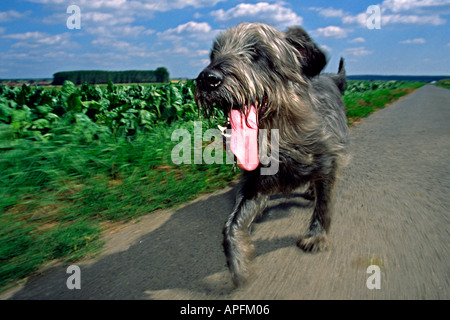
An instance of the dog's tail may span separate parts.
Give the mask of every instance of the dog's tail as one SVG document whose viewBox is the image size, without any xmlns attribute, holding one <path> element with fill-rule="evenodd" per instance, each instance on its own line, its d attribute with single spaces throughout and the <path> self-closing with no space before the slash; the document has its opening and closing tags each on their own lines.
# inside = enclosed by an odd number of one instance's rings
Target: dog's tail
<svg viewBox="0 0 450 320">
<path fill-rule="evenodd" d="M 344 78 L 346 74 L 345 70 L 344 59 L 345 58 L 341 57 L 339 64 L 338 74 L 344 76 Z"/>
<path fill-rule="evenodd" d="M 343 94 L 346 88 L 346 82 L 347 84 L 346 78 L 346 74 L 344 62 L 344 58 L 341 57 L 339 65 L 338 73 L 333 77 L 333 80 L 338 88 L 339 88 L 340 92 Z"/>
</svg>

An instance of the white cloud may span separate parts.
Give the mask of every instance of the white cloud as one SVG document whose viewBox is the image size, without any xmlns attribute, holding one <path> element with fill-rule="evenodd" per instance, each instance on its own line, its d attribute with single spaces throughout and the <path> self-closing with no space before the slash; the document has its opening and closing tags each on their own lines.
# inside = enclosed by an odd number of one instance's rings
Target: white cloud
<svg viewBox="0 0 450 320">
<path fill-rule="evenodd" d="M 211 50 L 197 50 L 196 52 L 197 56 L 205 56 L 209 55 L 210 51 Z"/>
<path fill-rule="evenodd" d="M 442 18 L 438 15 L 409 15 L 395 14 L 391 14 L 381 13 L 381 27 L 390 24 L 430 24 L 435 26 L 445 24 L 446 20 Z M 369 16 L 365 13 L 361 13 L 354 16 L 350 15 L 345 15 L 342 19 L 343 24 L 353 24 L 355 23 L 363 27 L 367 27 L 367 20 Z"/>
<path fill-rule="evenodd" d="M 124 25 L 120 26 L 106 26 L 86 27 L 84 30 L 88 33 L 97 36 L 101 38 L 108 38 L 110 42 L 111 39 L 124 38 L 130 39 L 131 38 L 136 38 L 153 34 L 155 31 L 151 29 L 147 29 L 143 26 L 137 26 Z"/>
<path fill-rule="evenodd" d="M 211 7 L 224 0 L 175 0 L 171 1 L 149 0 L 133 0 L 129 1 L 119 0 L 77 0 L 75 4 L 81 8 L 81 30 L 77 32 L 67 32 L 75 40 L 80 39 L 79 47 L 85 49 L 89 47 L 99 54 L 79 54 L 80 61 L 85 61 L 87 65 L 110 66 L 116 68 L 135 65 L 143 66 L 142 61 L 149 61 L 153 64 L 167 65 L 168 68 L 173 67 L 173 61 L 185 61 L 186 66 L 190 64 L 190 59 L 197 61 L 201 58 L 207 57 L 211 43 L 220 31 L 212 28 L 208 23 L 185 20 L 179 24 L 160 32 L 150 29 L 151 25 L 147 22 L 152 20 L 157 12 L 166 12 L 190 7 L 194 8 Z M 64 25 L 69 14 L 66 14 L 67 0 L 31 0 L 42 4 L 52 13 L 41 20 L 46 24 L 59 24 Z M 103 61 L 100 54 L 104 54 Z M 85 43 L 85 38 L 90 41 Z"/>
<path fill-rule="evenodd" d="M 130 42 L 126 41 L 118 40 L 111 41 L 110 39 L 95 39 L 91 41 L 92 46 L 98 50 L 102 50 L 102 53 L 106 55 L 111 54 L 116 54 L 115 57 L 121 57 L 123 63 L 124 55 L 129 59 L 134 57 L 143 58 L 150 58 L 155 56 L 154 52 L 148 50 L 144 46 Z M 117 63 L 121 60 L 116 60 Z"/>
<path fill-rule="evenodd" d="M 130 16 L 120 16 L 113 14 L 109 13 L 97 12 L 86 12 L 81 15 L 82 22 L 88 24 L 86 25 L 94 24 L 107 25 L 109 26 L 114 25 L 131 23 L 135 21 L 135 18 Z"/>
<path fill-rule="evenodd" d="M 24 40 L 41 38 L 45 36 L 45 34 L 41 32 L 27 32 L 25 33 L 21 33 L 5 35 L 4 38 L 6 38 L 18 40 Z"/>
<path fill-rule="evenodd" d="M 342 55 L 345 56 L 351 56 L 358 57 L 372 54 L 372 51 L 365 49 L 365 47 L 356 47 L 354 48 L 348 48 L 342 51 Z"/>
<path fill-rule="evenodd" d="M 83 11 L 87 12 L 100 10 L 108 12 L 115 11 L 118 13 L 127 14 L 131 13 L 144 15 L 150 12 L 164 12 L 176 9 L 182 9 L 188 7 L 198 8 L 215 6 L 216 4 L 226 0 L 174 0 L 170 1 L 152 0 L 134 0 L 130 1 L 124 0 L 77 0 L 76 3 Z M 63 0 L 28 0 L 30 1 L 39 3 L 54 7 L 56 6 L 67 7 L 67 1 Z"/>
<path fill-rule="evenodd" d="M 105 67 L 117 70 L 124 69 L 122 64 L 126 64 L 130 57 L 128 53 L 107 52 L 97 53 L 90 52 L 88 53 L 84 53 L 76 57 L 78 57 L 81 61 L 88 61 L 93 64 L 99 68 L 103 68 Z"/>
<path fill-rule="evenodd" d="M 436 26 L 445 24 L 447 20 L 440 16 L 442 13 L 442 6 L 450 6 L 450 0 L 386 0 L 380 5 L 381 13 L 381 27 L 391 24 L 414 24 L 423 25 L 427 24 Z M 342 21 L 345 24 L 357 24 L 365 28 L 369 15 L 365 12 L 363 12 L 355 15 L 347 13 L 343 14 Z M 424 9 L 430 9 L 425 11 Z"/>
<path fill-rule="evenodd" d="M 114 41 L 113 43 L 109 40 L 111 39 L 96 39 L 90 42 L 95 46 L 93 47 L 105 47 L 109 48 L 114 47 L 114 49 L 119 50 L 125 50 L 130 49 L 132 45 L 128 42 L 124 41 Z"/>
<path fill-rule="evenodd" d="M 8 50 L 2 53 L 2 58 L 12 71 L 15 60 L 23 57 L 27 57 L 26 62 L 28 64 L 34 64 L 38 65 L 46 61 L 50 61 L 54 62 L 54 59 L 63 57 L 63 54 L 66 53 L 66 59 L 71 57 L 72 53 L 67 53 L 67 50 L 73 51 L 79 49 L 79 44 L 70 40 L 70 35 L 68 32 L 59 34 L 49 34 L 45 32 L 34 31 L 30 32 L 8 34 L 0 36 L 4 42 L 6 40 L 13 42 L 9 46 Z M 19 67 L 19 69 L 23 67 L 23 65 Z"/>
<path fill-rule="evenodd" d="M 344 29 L 340 27 L 336 26 L 328 26 L 324 28 L 319 28 L 311 32 L 313 35 L 318 36 L 328 37 L 335 38 L 343 38 L 347 37 L 347 31 Z"/>
<path fill-rule="evenodd" d="M 27 17 L 31 12 L 29 11 L 22 13 L 15 10 L 10 10 L 6 11 L 0 11 L 0 23 L 7 22 L 9 21 Z"/>
<path fill-rule="evenodd" d="M 316 11 L 321 15 L 325 17 L 341 17 L 345 14 L 344 13 L 342 9 L 326 8 L 315 7 L 311 7 L 310 10 Z"/>
<path fill-rule="evenodd" d="M 331 52 L 332 50 L 332 48 L 326 45 L 319 45 L 320 48 L 326 52 Z"/>
<path fill-rule="evenodd" d="M 66 48 L 70 46 L 74 47 L 77 44 L 70 42 L 70 36 L 68 33 L 58 34 L 54 35 L 42 32 L 34 31 L 35 32 L 30 32 L 11 34 L 3 35 L 2 38 L 7 39 L 16 40 L 16 42 L 9 47 L 15 49 L 21 48 L 46 49 L 47 51 L 51 50 L 55 50 L 63 48 Z"/>
<path fill-rule="evenodd" d="M 398 43 L 405 44 L 422 44 L 426 43 L 426 40 L 423 38 L 417 38 L 413 39 L 409 39 L 402 41 L 401 41 Z"/>
<path fill-rule="evenodd" d="M 414 24 L 430 24 L 435 26 L 445 24 L 446 20 L 442 18 L 438 15 L 399 15 L 401 14 L 385 15 L 383 14 L 381 17 L 381 24 L 384 25 L 393 23 Z"/>
<path fill-rule="evenodd" d="M 74 3 L 80 7 L 82 28 L 87 27 L 103 26 L 104 25 L 113 26 L 126 24 L 130 24 L 134 22 L 152 19 L 156 13 L 182 9 L 189 7 L 199 8 L 213 6 L 220 2 L 226 0 L 174 0 L 170 1 L 152 0 L 133 0 L 129 1 L 123 0 L 78 0 Z M 27 0 L 40 3 L 54 13 L 41 19 L 44 24 L 58 24 L 65 23 L 67 19 L 66 9 L 68 5 L 67 0 Z"/>
<path fill-rule="evenodd" d="M 57 51 L 47 52 L 43 54 L 43 57 L 53 59 L 64 59 L 73 58 L 77 55 L 66 51 L 61 50 Z"/>
<path fill-rule="evenodd" d="M 349 43 L 364 43 L 365 41 L 366 40 L 362 37 L 359 37 L 355 38 L 349 41 Z"/>
<path fill-rule="evenodd" d="M 224 21 L 237 20 L 238 22 L 245 21 L 249 22 L 260 21 L 268 22 L 277 26 L 282 27 L 297 25 L 301 25 L 304 19 L 289 8 L 284 7 L 281 3 L 270 4 L 266 2 L 260 2 L 255 4 L 242 3 L 226 11 L 222 9 L 211 12 L 211 15 L 220 21 Z"/>
<path fill-rule="evenodd" d="M 205 40 L 212 41 L 215 36 L 219 33 L 219 30 L 213 30 L 209 24 L 205 22 L 201 22 L 189 21 L 189 22 L 179 25 L 175 28 L 171 28 L 165 31 L 156 33 L 159 39 L 163 40 L 182 41 L 187 38 L 195 38 L 199 40 Z"/>
<path fill-rule="evenodd" d="M 398 12 L 411 10 L 415 10 L 421 8 L 426 8 L 446 5 L 450 5 L 450 0 L 386 0 L 382 2 L 382 6 L 394 12 Z"/>
<path fill-rule="evenodd" d="M 218 34 L 220 30 L 213 29 L 207 22 L 200 22 L 190 21 L 188 22 L 155 34 L 159 40 L 157 44 L 161 49 L 157 50 L 156 55 L 161 58 L 161 62 L 170 58 L 183 56 L 188 64 L 192 64 L 192 57 L 196 62 L 199 57 L 204 57 L 208 55 L 211 44 L 213 40 Z"/>
<path fill-rule="evenodd" d="M 153 0 L 149 2 L 153 2 L 155 3 L 157 7 L 159 7 L 164 3 L 165 8 L 164 9 L 168 10 L 185 8 L 186 7 L 190 6 L 196 8 L 208 7 L 212 7 L 216 5 L 217 3 L 225 1 L 226 0 L 182 0 L 168 1 L 162 2 L 159 0 Z"/>
<path fill-rule="evenodd" d="M 197 22 L 191 21 L 184 24 L 180 25 L 175 28 L 166 30 L 166 33 L 178 34 L 187 33 L 192 33 L 190 34 L 199 33 L 207 33 L 211 31 L 212 29 L 210 25 L 208 23 L 204 22 Z"/>
<path fill-rule="evenodd" d="M 367 22 L 368 16 L 366 12 L 365 12 L 354 15 L 347 14 L 343 16 L 342 21 L 345 24 L 357 24 L 361 26 L 366 27 L 367 26 Z"/>
<path fill-rule="evenodd" d="M 40 32 L 34 31 L 36 32 L 30 32 L 4 35 L 3 38 L 18 40 L 22 42 L 26 42 L 32 44 L 52 45 L 65 42 L 67 41 L 67 36 L 62 34 L 52 35 L 46 33 Z"/>
</svg>

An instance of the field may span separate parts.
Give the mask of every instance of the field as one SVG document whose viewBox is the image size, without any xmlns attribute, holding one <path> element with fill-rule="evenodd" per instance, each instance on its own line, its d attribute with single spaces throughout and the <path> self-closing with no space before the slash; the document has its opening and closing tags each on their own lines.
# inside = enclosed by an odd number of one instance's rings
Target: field
<svg viewBox="0 0 450 320">
<path fill-rule="evenodd" d="M 237 177 L 238 172 L 229 164 L 173 164 L 171 153 L 178 141 L 172 141 L 171 136 L 176 129 L 187 129 L 193 136 L 194 122 L 201 121 L 203 132 L 224 123 L 225 117 L 219 110 L 215 110 L 215 118 L 200 117 L 193 97 L 194 83 L 180 82 L 176 84 L 118 86 L 111 83 L 105 86 L 83 85 L 77 86 L 67 81 L 63 86 L 48 88 L 25 86 L 12 88 L 0 85 L 0 287 L 6 288 L 54 259 L 70 262 L 98 254 L 101 244 L 101 234 L 116 222 L 130 221 L 155 210 L 179 205 L 195 198 L 200 194 L 220 189 Z M 343 97 L 351 124 L 424 84 L 396 81 L 350 81 Z M 203 149 L 208 145 L 208 141 L 202 143 Z"/>
<path fill-rule="evenodd" d="M 445 78 L 447 79 L 442 79 L 438 81 L 437 81 L 436 85 L 444 88 L 450 89 L 450 78 Z"/>
<path fill-rule="evenodd" d="M 422 86 L 424 84 L 420 82 L 384 81 L 349 81 L 343 98 L 346 108 L 348 120 L 348 124 L 350 125 L 362 118 L 366 117 L 376 110 L 384 107 L 392 102 Z"/>
</svg>

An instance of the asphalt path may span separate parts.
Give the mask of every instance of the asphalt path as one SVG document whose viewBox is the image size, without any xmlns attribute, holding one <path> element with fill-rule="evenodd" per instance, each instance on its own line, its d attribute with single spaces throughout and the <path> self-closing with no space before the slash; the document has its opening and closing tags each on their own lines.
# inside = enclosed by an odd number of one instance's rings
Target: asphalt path
<svg viewBox="0 0 450 320">
<path fill-rule="evenodd" d="M 329 238 L 333 244 L 329 251 L 313 254 L 305 253 L 296 247 L 296 239 L 306 231 L 313 207 L 303 196 L 300 189 L 289 197 L 273 196 L 262 220 L 256 223 L 252 236 L 256 249 L 256 255 L 253 262 L 254 278 L 245 288 L 235 289 L 230 278 L 221 246 L 223 224 L 232 209 L 236 184 L 218 192 L 204 196 L 176 210 L 159 211 L 145 216 L 138 223 L 120 225 L 106 234 L 104 252 L 94 260 L 77 263 L 80 269 L 80 289 L 67 289 L 67 279 L 72 275 L 67 273 L 67 265 L 57 264 L 29 278 L 25 284 L 3 295 L 3 298 L 18 299 L 450 299 L 450 262 L 449 247 L 450 187 L 450 90 L 427 85 L 388 107 L 375 113 L 350 129 L 352 161 L 344 170 L 337 187 L 335 209 Z"/>
</svg>

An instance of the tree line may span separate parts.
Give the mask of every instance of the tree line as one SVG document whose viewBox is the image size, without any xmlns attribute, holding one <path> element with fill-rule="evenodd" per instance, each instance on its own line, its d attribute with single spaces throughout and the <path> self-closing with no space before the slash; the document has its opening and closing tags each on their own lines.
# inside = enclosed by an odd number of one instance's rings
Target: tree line
<svg viewBox="0 0 450 320">
<path fill-rule="evenodd" d="M 88 70 L 68 71 L 58 72 L 53 75 L 53 85 L 62 85 L 67 80 L 77 84 L 87 83 L 90 84 L 105 84 L 111 81 L 115 83 L 164 83 L 169 81 L 169 71 L 164 67 L 160 67 L 155 70 L 138 70 L 116 71 Z"/>
</svg>

